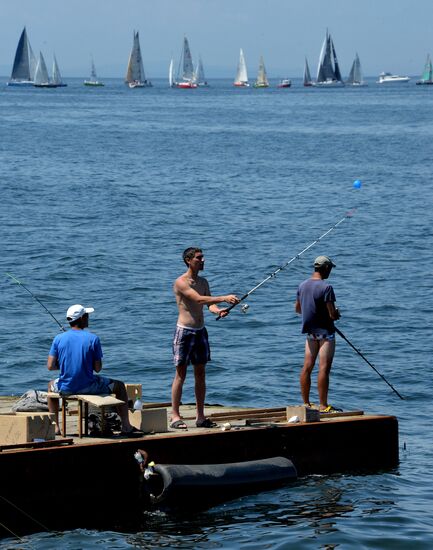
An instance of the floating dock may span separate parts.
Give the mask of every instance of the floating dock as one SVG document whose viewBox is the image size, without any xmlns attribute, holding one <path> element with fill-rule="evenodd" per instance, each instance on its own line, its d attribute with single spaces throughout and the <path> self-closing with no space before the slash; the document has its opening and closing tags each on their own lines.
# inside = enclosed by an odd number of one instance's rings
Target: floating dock
<svg viewBox="0 0 433 550">
<path fill-rule="evenodd" d="M 392 469 L 398 465 L 398 420 L 393 416 L 365 414 L 361 411 L 322 415 L 319 422 L 287 423 L 286 407 L 264 408 L 241 408 L 217 406 L 206 406 L 206 413 L 210 419 L 217 423 L 217 427 L 206 429 L 195 427 L 194 406 L 182 406 L 181 411 L 189 430 L 172 430 L 162 433 L 151 433 L 137 439 L 79 437 L 72 409 L 68 424 L 68 437 L 47 441 L 0 447 L 0 536 L 20 535 L 31 532 L 84 528 L 124 529 L 142 520 L 142 507 L 139 468 L 133 454 L 138 449 L 145 450 L 156 464 L 204 464 L 238 462 L 281 456 L 291 459 L 299 475 L 369 472 Z M 0 413 L 9 412 L 14 399 L 0 396 Z M 144 405 L 163 408 L 168 404 L 154 404 Z"/>
</svg>

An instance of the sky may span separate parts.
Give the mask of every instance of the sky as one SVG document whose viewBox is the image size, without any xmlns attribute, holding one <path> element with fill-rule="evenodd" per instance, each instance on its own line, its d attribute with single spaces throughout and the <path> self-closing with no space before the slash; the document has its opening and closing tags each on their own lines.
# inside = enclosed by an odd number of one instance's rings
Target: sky
<svg viewBox="0 0 433 550">
<path fill-rule="evenodd" d="M 91 55 L 93 55 L 99 77 L 124 77 L 134 29 L 139 31 L 145 71 L 149 79 L 167 76 L 171 56 L 178 60 L 184 34 L 188 38 L 194 60 L 202 55 L 206 77 L 234 77 L 241 47 L 244 51 L 250 76 L 256 75 L 260 55 L 263 55 L 269 77 L 302 77 L 305 55 L 315 76 L 319 54 L 327 27 L 332 36 L 343 76 L 347 75 L 356 52 L 360 55 L 365 76 L 376 76 L 384 70 L 397 74 L 420 75 L 428 52 L 433 53 L 433 0 L 68 0 L 0 0 L 0 75 L 9 76 L 21 30 L 26 26 L 30 42 L 36 54 L 41 49 L 48 64 L 54 51 L 64 77 L 89 76 Z"/>
</svg>

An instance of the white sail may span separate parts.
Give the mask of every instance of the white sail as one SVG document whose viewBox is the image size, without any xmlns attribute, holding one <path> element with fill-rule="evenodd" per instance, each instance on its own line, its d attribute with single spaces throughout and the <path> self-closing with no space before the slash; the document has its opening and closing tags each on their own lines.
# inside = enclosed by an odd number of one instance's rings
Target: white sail
<svg viewBox="0 0 433 550">
<path fill-rule="evenodd" d="M 36 72 L 37 60 L 35 55 L 31 47 L 30 42 L 28 42 L 29 56 L 29 64 L 30 78 L 33 82 L 34 81 L 35 73 Z"/>
<path fill-rule="evenodd" d="M 35 73 L 35 77 L 34 81 L 35 85 L 48 85 L 49 83 L 48 71 L 46 65 L 42 52 L 40 52 L 40 53 Z"/>
<path fill-rule="evenodd" d="M 235 80 L 235 85 L 248 85 L 248 78 L 246 62 L 242 48 L 240 50 L 239 64 L 238 62 L 237 72 Z"/>
<path fill-rule="evenodd" d="M 53 57 L 52 82 L 52 83 L 56 85 L 61 85 L 62 83 L 62 79 L 58 65 L 55 55 Z"/>
<path fill-rule="evenodd" d="M 169 68 L 169 76 L 168 74 L 169 82 L 169 86 L 172 87 L 173 87 L 174 83 L 174 72 L 173 74 L 174 68 L 174 64 L 173 57 L 170 61 Z"/>
<path fill-rule="evenodd" d="M 199 85 L 204 85 L 208 84 L 206 82 L 203 65 L 202 60 L 200 55 L 199 57 L 199 61 L 197 67 L 195 71 L 195 79 Z"/>
</svg>

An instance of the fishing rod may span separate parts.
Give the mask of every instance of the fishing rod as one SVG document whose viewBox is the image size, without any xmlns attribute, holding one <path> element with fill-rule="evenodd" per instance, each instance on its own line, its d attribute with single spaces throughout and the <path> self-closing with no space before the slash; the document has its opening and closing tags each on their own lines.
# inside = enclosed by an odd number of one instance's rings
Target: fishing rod
<svg viewBox="0 0 433 550">
<path fill-rule="evenodd" d="M 319 237 L 308 245 L 300 252 L 274 271 L 258 284 L 241 297 L 239 303 L 245 300 L 245 299 L 271 279 L 275 278 L 278 273 L 283 270 L 302 255 L 335 229 L 348 218 L 352 218 L 357 208 L 353 208 L 353 209 L 347 212 L 343 218 L 338 221 Z M 223 310 L 228 312 L 238 304 L 233 304 Z M 248 305 L 246 304 L 241 308 L 244 313 L 248 309 Z M 221 314 L 216 317 L 216 321 L 221 318 Z"/>
<path fill-rule="evenodd" d="M 404 400 L 405 398 L 393 387 L 391 383 L 386 380 L 386 379 L 368 359 L 357 349 L 337 327 L 335 327 L 335 330 L 350 346 L 374 371 L 385 381 L 398 396 L 400 399 Z"/>
<path fill-rule="evenodd" d="M 33 294 L 24 284 L 11 274 L 6 272 L 6 275 L 9 277 L 19 285 L 21 286 L 36 300 L 45 310 L 54 320 L 59 326 L 63 332 L 66 332 L 66 330 L 63 326 L 56 318 L 41 301 L 38 297 Z"/>
</svg>

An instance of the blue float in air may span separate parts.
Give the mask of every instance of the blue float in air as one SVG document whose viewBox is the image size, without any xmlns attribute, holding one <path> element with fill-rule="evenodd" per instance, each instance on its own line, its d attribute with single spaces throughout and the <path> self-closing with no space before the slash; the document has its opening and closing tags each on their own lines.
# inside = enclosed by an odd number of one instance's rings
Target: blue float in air
<svg viewBox="0 0 433 550">
<path fill-rule="evenodd" d="M 358 189 L 360 189 L 362 185 L 362 184 L 361 180 L 358 179 L 353 182 L 353 188 Z"/>
</svg>

